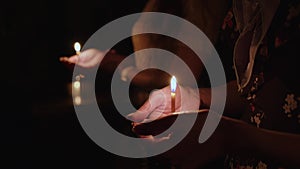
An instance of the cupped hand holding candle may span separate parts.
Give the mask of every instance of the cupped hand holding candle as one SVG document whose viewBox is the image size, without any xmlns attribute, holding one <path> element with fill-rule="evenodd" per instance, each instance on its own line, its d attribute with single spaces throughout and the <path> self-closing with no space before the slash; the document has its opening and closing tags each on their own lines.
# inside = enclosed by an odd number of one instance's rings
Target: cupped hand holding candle
<svg viewBox="0 0 300 169">
<path fill-rule="evenodd" d="M 72 64 L 75 64 L 82 67 L 86 68 L 90 68 L 95 66 L 101 62 L 108 50 L 104 51 L 102 51 L 93 48 L 85 50 L 81 52 L 81 47 L 80 43 L 76 42 L 75 44 L 74 42 L 74 48 L 76 52 L 76 54 L 72 56 L 68 57 L 62 57 L 61 56 L 60 61 L 65 62 Z"/>
<path fill-rule="evenodd" d="M 188 87 L 184 87 L 177 84 L 173 90 L 174 94 L 172 92 L 171 86 L 174 87 L 174 84 L 170 83 L 172 84 L 161 89 L 153 91 L 150 95 L 147 101 L 135 112 L 128 115 L 127 118 L 131 120 L 136 123 L 140 123 L 152 121 L 158 118 L 166 116 L 171 113 L 176 112 L 183 111 L 198 110 L 200 106 L 200 100 L 198 90 Z M 172 107 L 172 97 L 174 96 L 174 101 Z M 173 82 L 175 81 L 173 78 Z"/>
</svg>

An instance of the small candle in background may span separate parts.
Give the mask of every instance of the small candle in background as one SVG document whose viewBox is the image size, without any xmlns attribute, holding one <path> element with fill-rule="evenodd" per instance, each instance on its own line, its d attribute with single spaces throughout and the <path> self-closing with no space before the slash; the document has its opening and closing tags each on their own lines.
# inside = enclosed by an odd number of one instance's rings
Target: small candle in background
<svg viewBox="0 0 300 169">
<path fill-rule="evenodd" d="M 175 112 L 175 103 L 176 93 L 175 95 L 176 91 L 177 81 L 175 77 L 176 76 L 172 76 L 170 84 L 171 90 L 171 112 Z"/>
<path fill-rule="evenodd" d="M 80 75 L 77 75 L 75 78 L 75 81 L 73 82 L 72 89 L 73 100 L 75 105 L 80 105 L 82 102 L 80 91 L 81 87 L 80 79 L 84 76 Z M 80 54 L 81 46 L 79 42 L 75 42 L 74 44 L 74 48 L 76 52 L 76 55 L 79 55 Z"/>
<path fill-rule="evenodd" d="M 82 102 L 80 90 L 81 90 L 81 84 L 80 79 L 84 76 L 80 75 L 78 75 L 75 77 L 75 81 L 72 84 L 72 94 L 74 101 L 75 105 L 80 105 Z"/>
<path fill-rule="evenodd" d="M 73 83 L 73 95 L 77 95 L 76 96 L 80 95 L 80 76 L 78 76 L 80 75 L 76 76 L 75 81 Z"/>
<path fill-rule="evenodd" d="M 74 48 L 76 52 L 77 56 L 78 55 L 80 54 L 81 46 L 79 42 L 75 42 L 74 44 Z"/>
</svg>

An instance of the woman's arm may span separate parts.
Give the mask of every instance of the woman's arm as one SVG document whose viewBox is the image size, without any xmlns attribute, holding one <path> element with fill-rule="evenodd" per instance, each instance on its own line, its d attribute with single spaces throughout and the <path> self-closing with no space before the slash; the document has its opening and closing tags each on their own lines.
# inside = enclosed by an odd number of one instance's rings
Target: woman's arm
<svg viewBox="0 0 300 169">
<path fill-rule="evenodd" d="M 224 157 L 229 153 L 235 153 L 246 154 L 250 153 L 262 158 L 276 161 L 287 167 L 295 168 L 299 168 L 300 164 L 299 158 L 300 156 L 300 135 L 278 132 L 270 130 L 260 129 L 250 125 L 240 120 L 223 116 L 217 128 L 207 141 L 200 144 L 198 141 L 200 132 L 205 132 L 202 129 L 207 117 L 207 112 L 202 112 L 197 114 L 197 119 L 191 130 L 183 140 L 173 148 L 162 154 L 157 157 L 169 160 L 171 164 L 188 169 L 201 168 L 217 159 Z M 172 121 L 176 120 L 177 115 L 171 115 L 157 120 L 147 124 L 143 124 L 140 126 L 136 126 L 135 131 L 139 134 L 143 135 L 143 132 L 147 131 L 147 134 L 156 133 L 163 128 L 167 129 Z M 181 125 L 176 126 L 172 132 L 174 134 L 181 132 L 185 124 Z M 188 122 L 191 120 L 190 114 L 181 114 L 180 116 Z M 168 138 L 172 140 L 172 133 Z"/>
<path fill-rule="evenodd" d="M 237 85 L 236 81 L 231 81 L 226 84 L 227 90 L 226 101 L 223 115 L 236 118 L 238 118 L 240 117 L 242 113 L 244 113 L 248 105 L 245 99 L 242 98 L 237 91 Z M 199 90 L 200 94 L 201 104 L 201 108 L 209 108 L 211 104 L 211 88 L 200 88 Z M 215 91 L 217 92 L 222 89 L 220 88 L 222 87 L 214 87 Z"/>
<path fill-rule="evenodd" d="M 223 120 L 225 120 L 227 125 L 226 134 L 227 132 L 225 142 L 227 148 L 228 146 L 227 152 L 235 152 L 242 153 L 246 154 L 250 152 L 258 157 L 278 162 L 284 166 L 294 168 L 300 168 L 300 159 L 299 161 L 300 153 L 300 135 L 287 133 L 264 129 L 257 128 L 246 123 L 241 121 L 228 118 L 224 116 Z"/>
</svg>

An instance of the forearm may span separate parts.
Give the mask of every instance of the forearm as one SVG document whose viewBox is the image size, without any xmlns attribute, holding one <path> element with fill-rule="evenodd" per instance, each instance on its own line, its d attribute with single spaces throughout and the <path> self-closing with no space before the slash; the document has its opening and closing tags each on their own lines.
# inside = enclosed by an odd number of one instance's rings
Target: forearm
<svg viewBox="0 0 300 169">
<path fill-rule="evenodd" d="M 295 168 L 299 168 L 300 164 L 299 158 L 300 156 L 300 135 L 274 131 L 272 130 L 260 129 L 239 120 L 232 119 L 224 117 L 227 128 L 225 140 L 226 147 L 226 151 L 229 153 L 250 154 L 248 153 L 255 154 L 259 158 L 275 161 L 287 167 Z"/>
<path fill-rule="evenodd" d="M 224 115 L 237 118 L 246 110 L 247 106 L 248 106 L 246 101 L 241 97 L 237 91 L 237 86 L 236 81 L 232 81 L 228 83 L 227 82 L 226 87 L 227 91 L 226 100 L 224 111 Z M 211 104 L 211 88 L 201 88 L 199 89 L 201 101 L 201 107 L 205 108 L 209 108 Z M 223 89 L 220 87 L 215 87 L 214 89 L 216 92 L 217 93 L 221 91 Z M 218 98 L 215 98 L 217 101 L 216 103 L 218 103 L 218 100 L 220 97 L 216 97 Z"/>
<path fill-rule="evenodd" d="M 274 161 L 277 161 L 286 167 L 299 168 L 300 164 L 299 158 L 300 156 L 300 135 L 286 133 L 273 131 L 269 130 L 259 129 L 253 127 L 251 130 L 253 130 L 253 136 L 252 138 L 253 139 L 249 138 L 251 142 L 254 142 L 253 147 L 253 148 L 257 153 L 260 156 L 269 158 Z"/>
</svg>

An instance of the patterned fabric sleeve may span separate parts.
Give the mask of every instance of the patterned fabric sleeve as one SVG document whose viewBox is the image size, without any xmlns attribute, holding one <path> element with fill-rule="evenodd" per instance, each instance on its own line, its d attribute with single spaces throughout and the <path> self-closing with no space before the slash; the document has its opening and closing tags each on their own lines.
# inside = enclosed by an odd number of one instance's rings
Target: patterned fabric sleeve
<svg viewBox="0 0 300 169">
<path fill-rule="evenodd" d="M 274 43 L 270 37 L 263 42 L 260 47 L 256 57 L 254 71 L 249 84 L 249 90 L 244 96 L 249 103 L 248 113 L 244 114 L 241 119 L 259 128 L 263 128 L 292 133 L 300 133 L 300 80 L 299 76 L 300 70 L 300 66 L 296 60 L 299 56 L 300 26 L 300 4 L 298 0 L 298 3 L 293 2 L 289 4 L 287 14 L 281 27 L 277 28 L 274 34 Z M 273 160 L 255 158 L 255 154 L 248 154 L 244 156 L 239 154 L 231 153 L 233 154 L 228 154 L 224 164 L 224 168 L 233 169 L 282 169 L 285 168 Z M 234 28 L 231 24 L 235 21 L 228 21 L 228 18 L 225 18 L 222 30 L 227 30 L 228 26 Z M 233 28 L 230 32 L 234 32 Z M 273 49 L 269 47 L 273 45 Z"/>
</svg>

